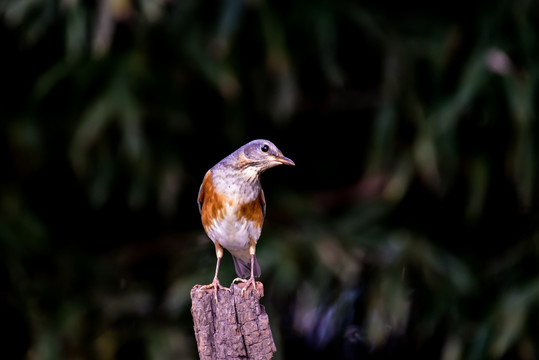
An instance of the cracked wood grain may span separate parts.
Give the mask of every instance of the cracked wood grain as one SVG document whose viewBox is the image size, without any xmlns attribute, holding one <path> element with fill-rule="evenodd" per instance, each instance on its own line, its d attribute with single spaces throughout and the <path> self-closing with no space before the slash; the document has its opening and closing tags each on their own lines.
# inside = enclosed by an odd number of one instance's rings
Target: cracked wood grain
<svg viewBox="0 0 539 360">
<path fill-rule="evenodd" d="M 264 308 L 259 302 L 263 294 L 263 283 L 256 282 L 257 291 L 253 291 L 252 286 L 241 295 L 242 284 L 232 284 L 230 292 L 223 290 L 218 290 L 218 302 L 215 301 L 213 289 L 199 291 L 200 285 L 196 285 L 191 291 L 192 306 L 191 311 L 194 323 L 194 328 L 200 360 L 220 360 L 239 359 L 268 360 L 272 358 L 276 350 L 269 323 L 269 319 Z"/>
</svg>

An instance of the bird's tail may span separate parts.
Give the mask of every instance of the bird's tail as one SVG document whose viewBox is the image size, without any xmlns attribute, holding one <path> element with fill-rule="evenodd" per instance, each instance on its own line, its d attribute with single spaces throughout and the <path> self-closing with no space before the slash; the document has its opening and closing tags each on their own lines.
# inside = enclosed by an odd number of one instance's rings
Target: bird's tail
<svg viewBox="0 0 539 360">
<path fill-rule="evenodd" d="M 244 259 L 240 259 L 233 255 L 234 264 L 236 273 L 237 273 L 238 277 L 245 279 L 249 278 L 251 274 L 251 267 L 250 256 L 248 261 L 244 262 Z M 256 255 L 254 257 L 254 270 L 253 272 L 255 277 L 261 277 L 261 269 L 257 260 Z"/>
</svg>

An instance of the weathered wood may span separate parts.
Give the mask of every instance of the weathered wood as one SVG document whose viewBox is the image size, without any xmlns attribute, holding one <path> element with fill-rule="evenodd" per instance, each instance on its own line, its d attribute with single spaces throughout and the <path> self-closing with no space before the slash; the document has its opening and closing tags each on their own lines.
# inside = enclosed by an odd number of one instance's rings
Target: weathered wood
<svg viewBox="0 0 539 360">
<path fill-rule="evenodd" d="M 238 359 L 267 360 L 271 359 L 276 350 L 269 323 L 269 319 L 264 308 L 259 302 L 263 294 L 263 283 L 256 282 L 256 292 L 251 287 L 241 295 L 241 290 L 244 284 L 233 284 L 230 292 L 223 290 L 218 290 L 218 302 L 215 301 L 213 289 L 199 291 L 201 285 L 196 285 L 191 291 L 192 306 L 191 311 L 193 318 L 195 335 L 197 342 L 200 360 L 227 360 Z"/>
</svg>

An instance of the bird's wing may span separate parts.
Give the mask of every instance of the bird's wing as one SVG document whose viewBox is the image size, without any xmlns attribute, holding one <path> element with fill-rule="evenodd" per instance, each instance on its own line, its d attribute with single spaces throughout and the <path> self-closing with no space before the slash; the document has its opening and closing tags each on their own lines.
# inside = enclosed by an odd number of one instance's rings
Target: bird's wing
<svg viewBox="0 0 539 360">
<path fill-rule="evenodd" d="M 263 215 L 264 219 L 265 218 L 266 212 L 266 202 L 263 190 L 262 189 L 260 190 L 259 201 L 262 209 Z"/>
<path fill-rule="evenodd" d="M 205 196 L 205 191 L 206 183 L 209 178 L 209 177 L 211 174 L 211 170 L 209 170 L 206 174 L 200 187 L 198 195 L 197 202 L 200 214 L 201 212 L 202 214 L 202 208 Z"/>
</svg>

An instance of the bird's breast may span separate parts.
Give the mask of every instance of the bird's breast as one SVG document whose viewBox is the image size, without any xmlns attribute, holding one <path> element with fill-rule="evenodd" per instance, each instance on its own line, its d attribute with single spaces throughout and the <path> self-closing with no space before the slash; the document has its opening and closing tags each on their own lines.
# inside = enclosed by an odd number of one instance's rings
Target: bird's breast
<svg viewBox="0 0 539 360">
<path fill-rule="evenodd" d="M 224 247 L 229 250 L 242 249 L 248 247 L 251 240 L 256 242 L 260 236 L 263 220 L 263 212 L 261 204 L 259 200 L 260 189 L 256 195 L 256 189 L 249 188 L 249 192 L 242 191 L 242 186 L 235 186 L 233 182 L 227 186 L 224 182 L 219 183 L 215 178 L 204 188 L 205 196 L 202 208 L 202 221 L 205 231 L 213 242 L 217 241 Z"/>
<path fill-rule="evenodd" d="M 243 249 L 248 247 L 251 240 L 257 241 L 260 236 L 263 221 L 262 210 L 251 204 L 239 204 L 231 199 L 222 203 L 219 210 L 214 216 L 208 217 L 204 222 L 204 227 L 208 235 L 214 242 L 217 241 L 228 250 Z"/>
<path fill-rule="evenodd" d="M 213 186 L 217 192 L 225 196 L 230 199 L 236 200 L 241 203 L 248 203 L 257 199 L 261 190 L 260 182 L 259 182 L 258 177 L 246 177 L 246 174 L 233 168 L 221 167 L 217 167 L 212 172 L 211 179 Z"/>
</svg>

